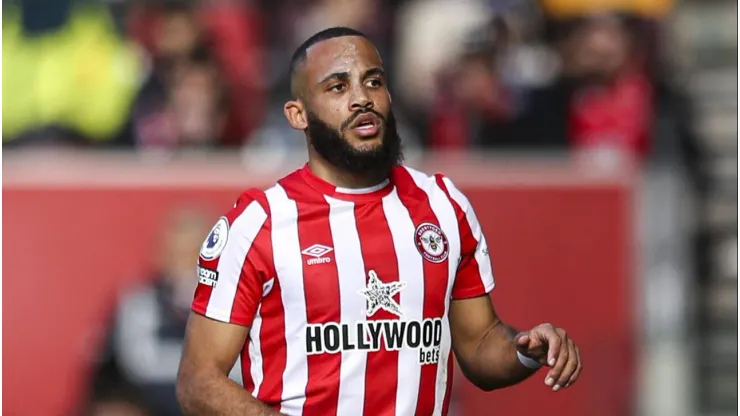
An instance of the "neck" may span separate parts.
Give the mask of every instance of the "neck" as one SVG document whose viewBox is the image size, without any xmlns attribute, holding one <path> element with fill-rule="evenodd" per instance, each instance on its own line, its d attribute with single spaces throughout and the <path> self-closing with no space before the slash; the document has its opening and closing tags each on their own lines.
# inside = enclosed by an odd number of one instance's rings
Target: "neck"
<svg viewBox="0 0 740 416">
<path fill-rule="evenodd" d="M 308 165 L 313 174 L 336 187 L 352 189 L 367 188 L 377 185 L 389 177 L 387 172 L 383 172 L 363 174 L 357 174 L 344 171 L 333 166 L 319 156 L 314 154 L 309 157 Z"/>
</svg>

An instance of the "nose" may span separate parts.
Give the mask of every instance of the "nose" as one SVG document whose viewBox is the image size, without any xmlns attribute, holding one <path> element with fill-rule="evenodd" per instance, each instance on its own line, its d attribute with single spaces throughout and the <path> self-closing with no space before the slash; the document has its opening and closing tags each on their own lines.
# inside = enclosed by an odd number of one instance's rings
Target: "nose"
<svg viewBox="0 0 740 416">
<path fill-rule="evenodd" d="M 364 110 L 372 109 L 374 105 L 373 101 L 367 93 L 364 88 L 360 87 L 355 87 L 352 92 L 352 96 L 350 102 L 350 111 L 354 112 Z"/>
</svg>

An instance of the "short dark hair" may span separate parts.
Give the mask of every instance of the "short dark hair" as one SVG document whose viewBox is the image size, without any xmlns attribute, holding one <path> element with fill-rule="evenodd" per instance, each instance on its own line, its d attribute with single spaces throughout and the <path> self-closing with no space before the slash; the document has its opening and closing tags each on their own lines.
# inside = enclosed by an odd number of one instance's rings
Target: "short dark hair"
<svg viewBox="0 0 740 416">
<path fill-rule="evenodd" d="M 323 41 L 335 38 L 349 36 L 357 36 L 367 38 L 365 34 L 355 29 L 339 26 L 325 29 L 313 35 L 302 43 L 295 51 L 292 56 L 290 63 L 290 68 L 289 72 L 291 93 L 295 96 L 295 92 L 294 77 L 299 67 L 305 60 L 307 56 L 307 50 L 312 46 Z"/>
</svg>

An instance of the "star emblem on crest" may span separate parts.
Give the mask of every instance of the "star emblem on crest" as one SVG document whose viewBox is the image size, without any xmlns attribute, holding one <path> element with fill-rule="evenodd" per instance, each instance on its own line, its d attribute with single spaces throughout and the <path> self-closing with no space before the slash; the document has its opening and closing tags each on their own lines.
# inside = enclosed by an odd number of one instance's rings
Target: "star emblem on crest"
<svg viewBox="0 0 740 416">
<path fill-rule="evenodd" d="M 406 286 L 406 282 L 393 282 L 383 283 L 373 269 L 368 272 L 369 278 L 365 289 L 360 290 L 360 294 L 367 299 L 367 316 L 371 316 L 381 309 L 389 312 L 397 316 L 402 316 L 401 307 L 392 296 L 398 293 Z"/>
<path fill-rule="evenodd" d="M 367 299 L 367 316 L 371 316 L 376 313 L 380 308 L 401 317 L 403 314 L 398 303 L 392 297 L 401 291 L 406 286 L 406 282 L 397 281 L 385 283 L 380 280 L 374 270 L 370 270 L 368 274 L 369 278 L 366 288 L 358 292 Z"/>
</svg>

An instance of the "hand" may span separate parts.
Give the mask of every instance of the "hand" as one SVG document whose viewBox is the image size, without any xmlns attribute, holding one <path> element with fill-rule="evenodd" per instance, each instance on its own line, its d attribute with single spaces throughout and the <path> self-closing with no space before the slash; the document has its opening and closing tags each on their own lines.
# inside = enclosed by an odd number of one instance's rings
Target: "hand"
<svg viewBox="0 0 740 416">
<path fill-rule="evenodd" d="M 582 366 L 579 349 L 562 328 L 556 328 L 549 324 L 541 324 L 527 332 L 519 333 L 515 339 L 517 349 L 522 354 L 540 362 L 540 364 L 552 367 L 545 379 L 545 384 L 551 387 L 556 391 L 574 384 L 581 372 Z"/>
</svg>

